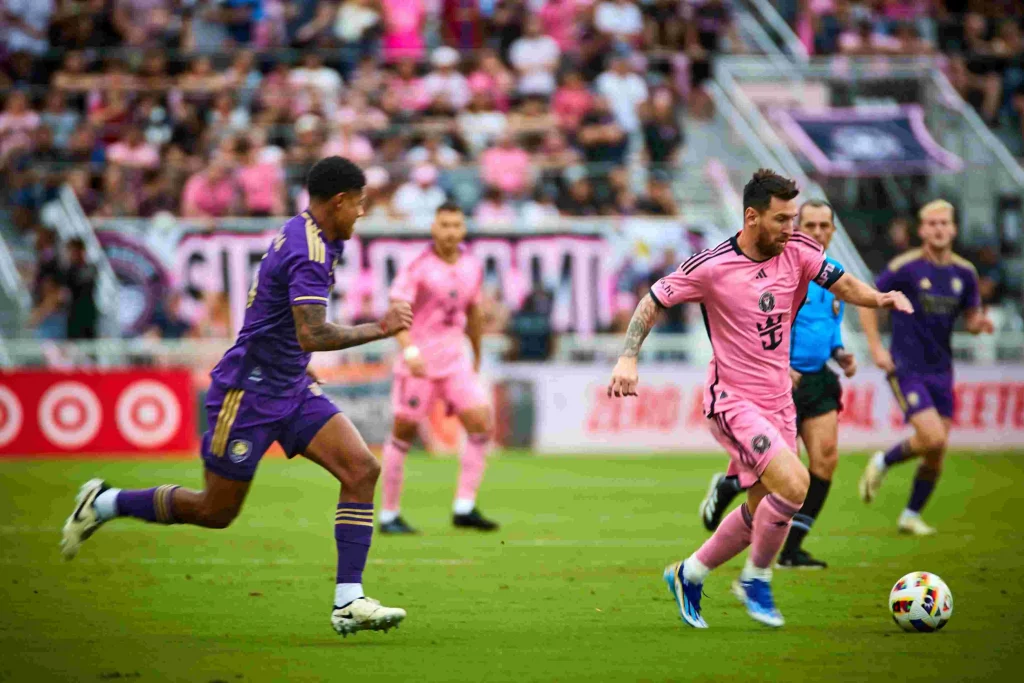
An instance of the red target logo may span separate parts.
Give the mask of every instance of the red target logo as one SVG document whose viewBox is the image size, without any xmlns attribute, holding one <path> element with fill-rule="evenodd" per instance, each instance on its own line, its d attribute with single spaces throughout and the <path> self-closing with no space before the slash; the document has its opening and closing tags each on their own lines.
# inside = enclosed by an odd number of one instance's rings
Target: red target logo
<svg viewBox="0 0 1024 683">
<path fill-rule="evenodd" d="M 67 381 L 55 384 L 48 389 L 41 398 L 38 410 L 39 426 L 44 436 L 53 444 L 60 447 L 70 449 L 81 447 L 93 440 L 100 428 L 102 413 L 101 405 L 95 393 L 83 383 Z"/>
<path fill-rule="evenodd" d="M 181 408 L 178 398 L 167 386 L 160 382 L 151 380 L 139 380 L 128 385 L 118 399 L 115 411 L 117 427 L 126 440 L 139 448 L 157 448 L 169 441 L 177 432 L 181 423 Z"/>
<path fill-rule="evenodd" d="M 4 386 L 0 386 L 0 447 L 5 446 L 13 441 L 20 433 L 23 422 L 23 413 L 21 403 L 18 398 L 11 390 Z"/>
</svg>

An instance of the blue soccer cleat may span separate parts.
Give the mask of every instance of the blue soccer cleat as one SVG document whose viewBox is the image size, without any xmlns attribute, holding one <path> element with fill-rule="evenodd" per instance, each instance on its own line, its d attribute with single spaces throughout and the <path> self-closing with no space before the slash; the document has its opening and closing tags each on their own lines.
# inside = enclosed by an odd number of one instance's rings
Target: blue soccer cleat
<svg viewBox="0 0 1024 683">
<path fill-rule="evenodd" d="M 752 579 L 741 581 L 735 581 L 732 586 L 733 592 L 739 600 L 745 604 L 749 616 L 760 623 L 773 627 L 780 627 L 784 624 L 784 620 L 774 603 L 770 582 L 762 579 Z"/>
<path fill-rule="evenodd" d="M 679 609 L 680 616 L 685 623 L 694 628 L 709 628 L 701 615 L 702 584 L 688 582 L 682 575 L 682 562 L 677 562 L 666 567 L 663 574 L 663 578 Z"/>
</svg>

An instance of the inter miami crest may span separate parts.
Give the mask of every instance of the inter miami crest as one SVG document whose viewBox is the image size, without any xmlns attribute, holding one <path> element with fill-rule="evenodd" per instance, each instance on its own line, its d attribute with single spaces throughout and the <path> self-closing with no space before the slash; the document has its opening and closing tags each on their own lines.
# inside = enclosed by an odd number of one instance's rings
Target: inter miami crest
<svg viewBox="0 0 1024 683">
<path fill-rule="evenodd" d="M 770 439 L 764 435 L 758 435 L 753 438 L 751 442 L 751 447 L 754 452 L 759 455 L 765 454 L 771 445 Z"/>
<path fill-rule="evenodd" d="M 761 311 L 766 313 L 772 311 L 775 306 L 775 297 L 771 292 L 767 292 L 762 293 L 759 299 L 758 304 Z"/>
</svg>

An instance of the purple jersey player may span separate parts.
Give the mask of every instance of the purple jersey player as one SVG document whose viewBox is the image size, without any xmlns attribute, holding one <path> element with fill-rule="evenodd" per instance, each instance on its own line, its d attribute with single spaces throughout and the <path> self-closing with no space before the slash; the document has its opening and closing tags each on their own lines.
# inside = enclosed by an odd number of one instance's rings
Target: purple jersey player
<svg viewBox="0 0 1024 683">
<path fill-rule="evenodd" d="M 956 232 L 953 206 L 942 199 L 925 205 L 919 212 L 919 233 L 923 246 L 895 258 L 876 280 L 880 291 L 901 291 L 914 303 L 914 314 L 893 313 L 891 346 L 889 352 L 881 345 L 875 313 L 861 309 L 860 316 L 875 364 L 887 373 L 889 382 L 906 420 L 914 429 L 913 436 L 895 445 L 887 452 L 877 452 L 870 461 L 859 483 L 860 496 L 866 503 L 874 499 L 889 466 L 913 458 L 922 457 L 913 484 L 908 504 L 898 522 L 899 531 L 918 535 L 929 535 L 936 531 L 921 519 L 920 513 L 932 492 L 940 473 L 954 409 L 951 338 L 956 318 L 964 312 L 967 331 L 976 334 L 993 332 L 993 326 L 980 305 L 977 273 L 972 264 L 951 251 Z"/>
<path fill-rule="evenodd" d="M 386 630 L 404 620 L 405 610 L 386 607 L 364 596 L 361 582 L 373 531 L 373 498 L 380 467 L 351 421 L 339 412 L 306 369 L 312 352 L 344 349 L 390 336 L 412 325 L 412 312 L 409 304 L 395 301 L 380 322 L 348 327 L 326 322 L 326 310 L 334 280 L 333 270 L 363 211 L 364 174 L 354 163 L 340 157 L 329 157 L 315 164 L 308 175 L 309 209 L 288 221 L 272 241 L 253 277 L 244 323 L 236 341 L 213 370 L 206 407 L 210 428 L 201 440 L 206 482 L 203 491 L 193 491 L 170 484 L 143 490 L 121 490 L 110 487 L 101 479 L 90 480 L 79 491 L 76 508 L 64 526 L 62 549 L 69 560 L 100 525 L 115 517 L 133 517 L 160 524 L 189 524 L 211 528 L 226 528 L 238 515 L 261 457 L 274 441 L 279 442 L 289 458 L 301 454 L 325 468 L 342 483 L 335 521 L 338 564 L 332 626 L 341 635 L 363 630 Z"/>
</svg>

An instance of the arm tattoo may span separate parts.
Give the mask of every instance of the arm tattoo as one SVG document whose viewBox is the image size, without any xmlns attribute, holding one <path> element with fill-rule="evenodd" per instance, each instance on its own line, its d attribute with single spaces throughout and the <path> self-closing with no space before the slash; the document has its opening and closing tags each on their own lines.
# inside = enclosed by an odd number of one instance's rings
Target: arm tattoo
<svg viewBox="0 0 1024 683">
<path fill-rule="evenodd" d="M 656 322 L 660 312 L 657 304 L 648 293 L 639 303 L 633 315 L 627 330 L 623 355 L 627 357 L 637 357 L 641 346 Z"/>
<path fill-rule="evenodd" d="M 378 323 L 372 323 L 348 327 L 326 322 L 326 307 L 319 305 L 303 305 L 292 307 L 297 339 L 305 352 L 341 350 L 386 337 L 386 335 Z"/>
</svg>

